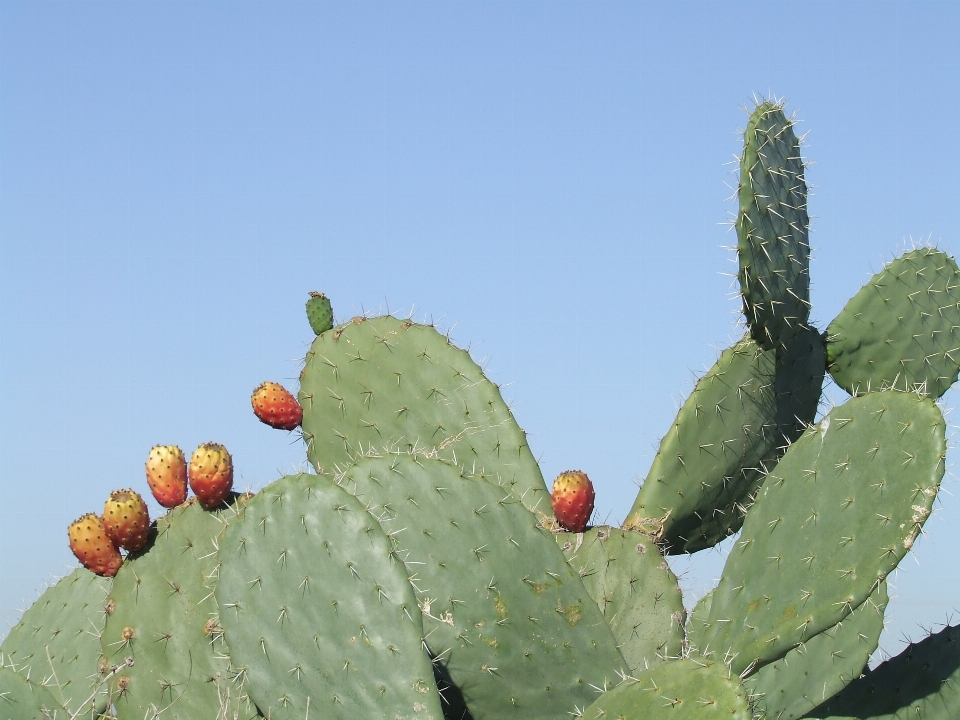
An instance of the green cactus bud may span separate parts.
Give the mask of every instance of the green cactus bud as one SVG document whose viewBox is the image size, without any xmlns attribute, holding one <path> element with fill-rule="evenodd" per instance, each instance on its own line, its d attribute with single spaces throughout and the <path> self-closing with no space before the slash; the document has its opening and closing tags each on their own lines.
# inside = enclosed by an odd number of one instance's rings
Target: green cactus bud
<svg viewBox="0 0 960 720">
<path fill-rule="evenodd" d="M 332 307 L 330 301 L 324 294 L 316 292 L 310 292 L 310 298 L 306 304 L 306 311 L 309 323 L 314 333 L 318 336 L 331 329 L 334 325 Z"/>
</svg>

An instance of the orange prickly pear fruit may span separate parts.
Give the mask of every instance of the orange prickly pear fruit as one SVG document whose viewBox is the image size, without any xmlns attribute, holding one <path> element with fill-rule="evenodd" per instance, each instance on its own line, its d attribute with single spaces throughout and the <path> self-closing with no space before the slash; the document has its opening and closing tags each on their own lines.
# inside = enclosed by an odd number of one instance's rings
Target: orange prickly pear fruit
<svg viewBox="0 0 960 720">
<path fill-rule="evenodd" d="M 209 510 L 214 509 L 221 505 L 229 495 L 233 485 L 233 470 L 232 457 L 224 446 L 216 443 L 206 443 L 201 445 L 194 451 L 189 464 L 188 475 L 191 488 L 204 508 Z"/>
<path fill-rule="evenodd" d="M 150 522 L 148 508 L 142 497 L 134 491 L 129 489 L 112 492 L 104 507 L 103 523 L 106 533 L 115 545 L 130 552 L 135 552 L 143 548 L 149 538 Z"/>
<path fill-rule="evenodd" d="M 187 464 L 183 453 L 178 446 L 172 445 L 163 446 L 158 444 L 151 449 L 146 465 L 146 475 L 147 481 L 153 495 L 159 504 L 166 508 L 172 508 L 184 502 L 187 496 Z"/>
<path fill-rule="evenodd" d="M 258 386 L 253 393 L 251 400 L 255 415 L 264 423 L 274 428 L 288 430 L 293 430 L 301 424 L 303 413 L 302 408 L 295 397 L 281 385 L 267 381 Z"/>
<path fill-rule="evenodd" d="M 581 532 L 585 530 L 594 509 L 595 492 L 592 483 L 586 474 L 581 471 L 566 471 L 561 473 L 554 482 L 551 497 L 551 502 L 554 513 L 561 526 L 572 532 Z"/>
<path fill-rule="evenodd" d="M 121 565 L 123 559 L 117 547 L 107 535 L 102 519 L 93 513 L 88 513 L 72 523 L 68 529 L 69 542 L 71 549 L 82 565 L 98 575 L 108 577 L 115 576 Z"/>
</svg>

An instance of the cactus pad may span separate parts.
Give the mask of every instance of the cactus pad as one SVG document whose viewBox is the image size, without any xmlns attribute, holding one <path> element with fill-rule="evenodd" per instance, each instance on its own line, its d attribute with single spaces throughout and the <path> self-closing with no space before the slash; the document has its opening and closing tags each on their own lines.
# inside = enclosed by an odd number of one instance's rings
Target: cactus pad
<svg viewBox="0 0 960 720">
<path fill-rule="evenodd" d="M 298 399 L 304 410 L 302 429 L 310 459 L 319 473 L 332 476 L 370 452 L 414 451 L 458 462 L 477 474 L 497 474 L 497 482 L 509 485 L 526 506 L 550 513 L 549 494 L 538 466 L 528 446 L 524 432 L 518 426 L 495 385 L 488 380 L 468 353 L 455 347 L 433 328 L 386 316 L 372 319 L 357 318 L 317 337 L 307 355 Z"/>
<path fill-rule="evenodd" d="M 764 480 L 763 470 L 772 468 L 787 445 L 792 442 L 815 417 L 823 379 L 824 345 L 817 332 L 806 328 L 775 350 L 763 350 L 748 337 L 724 351 L 687 399 L 664 440 L 624 525 L 648 533 L 671 554 L 696 551 L 716 544 L 741 528 L 746 508 Z"/>
<path fill-rule="evenodd" d="M 960 270 L 954 260 L 939 250 L 924 247 L 905 253 L 878 273 L 852 298 L 826 331 L 828 368 L 834 380 L 849 393 L 855 394 L 888 388 L 918 391 L 937 399 L 956 381 L 960 370 Z"/>
<path fill-rule="evenodd" d="M 232 521 L 222 539 L 219 557 L 222 563 L 216 592 L 231 657 L 246 681 L 245 687 L 266 718 L 300 720 L 306 717 L 384 720 L 439 719 L 442 713 L 429 657 L 422 648 L 423 627 L 404 564 L 395 558 L 392 542 L 356 498 L 322 477 L 302 474 L 276 480 L 247 503 L 240 518 Z"/>
<path fill-rule="evenodd" d="M 205 511 L 197 501 L 176 507 L 158 520 L 156 538 L 143 552 L 128 557 L 114 581 L 111 596 L 114 607 L 108 617 L 102 641 L 109 665 L 114 668 L 132 657 L 133 663 L 110 679 L 111 696 L 121 717 L 194 718 L 208 717 L 251 718 L 258 714 L 232 675 L 218 618 L 218 607 L 213 595 L 218 567 L 217 554 L 218 537 L 229 519 L 235 516 L 236 504 L 216 512 Z"/>
<path fill-rule="evenodd" d="M 853 682 L 836 696 L 808 714 L 808 718 L 867 718 L 874 720 L 954 720 L 960 716 L 960 626 L 949 626 L 916 643 L 910 645 L 899 655 L 886 661 Z"/>
<path fill-rule="evenodd" d="M 883 582 L 868 599 L 837 625 L 818 634 L 799 647 L 790 651 L 781 659 L 765 666 L 743 682 L 757 705 L 765 711 L 766 717 L 781 720 L 795 720 L 838 692 L 860 675 L 878 644 L 884 623 L 883 614 L 888 600 L 886 582 Z"/>
<path fill-rule="evenodd" d="M 599 610 L 549 532 L 505 489 L 479 478 L 470 477 L 457 466 L 436 460 L 390 456 L 366 459 L 348 471 L 340 482 L 364 503 L 398 544 L 398 553 L 405 559 L 422 612 L 427 647 L 463 698 L 474 720 L 512 717 L 555 719 L 591 701 L 595 690 L 617 682 L 626 665 Z"/>
<path fill-rule="evenodd" d="M 35 683 L 42 684 L 56 701 L 72 714 L 98 714 L 106 708 L 106 690 L 100 686 L 101 637 L 106 619 L 105 604 L 112 581 L 79 567 L 43 593 L 10 631 L 0 648 L 1 664 L 12 667 Z"/>
<path fill-rule="evenodd" d="M 714 718 L 718 720 L 752 720 L 753 716 L 744 690 L 736 677 L 731 677 L 727 668 L 718 663 L 706 663 L 689 659 L 683 659 L 663 663 L 639 674 L 604 694 L 582 713 L 583 720 L 702 720 Z"/>
<path fill-rule="evenodd" d="M 583 533 L 559 533 L 555 537 L 568 561 L 578 573 L 591 596 L 598 605 L 613 633 L 628 666 L 634 671 L 647 669 L 667 658 L 680 657 L 683 648 L 685 612 L 677 579 L 655 544 L 642 534 L 610 527 L 595 527 Z"/>
<path fill-rule="evenodd" d="M 891 391 L 854 398 L 836 408 L 793 444 L 767 479 L 744 525 L 741 537 L 730 554 L 712 600 L 706 630 L 699 650 L 731 664 L 737 674 L 780 658 L 791 649 L 837 623 L 865 600 L 911 547 L 930 511 L 944 471 L 945 423 L 935 403 L 912 394 Z"/>
<path fill-rule="evenodd" d="M 9 666 L 0 666 L 0 720 L 67 720 L 69 715 L 48 690 L 23 676 Z"/>
<path fill-rule="evenodd" d="M 751 114 L 744 135 L 744 147 L 740 162 L 739 203 L 740 207 L 736 222 L 738 238 L 739 276 L 744 312 L 753 338 L 762 348 L 771 349 L 786 341 L 804 327 L 809 315 L 809 258 L 807 194 L 799 142 L 793 130 L 793 123 L 784 116 L 782 103 L 762 102 Z"/>
</svg>

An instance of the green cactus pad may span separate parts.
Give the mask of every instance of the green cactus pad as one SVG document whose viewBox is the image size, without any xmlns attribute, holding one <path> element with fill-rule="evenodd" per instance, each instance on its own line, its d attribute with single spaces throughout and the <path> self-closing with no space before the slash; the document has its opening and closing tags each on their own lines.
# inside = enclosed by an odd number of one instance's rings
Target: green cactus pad
<svg viewBox="0 0 960 720">
<path fill-rule="evenodd" d="M 218 607 L 213 594 L 218 570 L 217 552 L 218 538 L 228 520 L 236 516 L 237 498 L 230 507 L 211 513 L 195 502 L 176 507 L 157 520 L 156 538 L 146 549 L 127 558 L 116 577 L 110 594 L 114 607 L 108 617 L 102 639 L 103 650 L 111 667 L 117 667 L 132 657 L 133 664 L 117 673 L 110 681 L 110 693 L 120 718 L 199 718 L 206 717 L 253 718 L 258 714 L 231 670 L 218 618 Z"/>
<path fill-rule="evenodd" d="M 809 258 L 807 194 L 799 142 L 793 130 L 793 123 L 784 116 L 782 103 L 762 102 L 751 114 L 744 135 L 744 149 L 740 160 L 739 211 L 736 221 L 738 238 L 739 276 L 744 311 L 753 338 L 762 348 L 771 349 L 788 340 L 806 325 L 809 314 Z"/>
<path fill-rule="evenodd" d="M 960 626 L 948 626 L 916 643 L 910 645 L 899 655 L 886 661 L 851 683 L 837 695 L 809 713 L 807 718 L 860 718 L 874 720 L 954 720 L 960 716 Z"/>
<path fill-rule="evenodd" d="M 874 591 L 873 595 L 836 626 L 818 634 L 799 647 L 790 651 L 781 659 L 765 666 L 743 682 L 749 693 L 754 698 L 756 706 L 763 709 L 767 718 L 782 720 L 795 720 L 838 692 L 860 675 L 878 644 L 883 627 L 883 615 L 888 599 L 885 581 Z"/>
<path fill-rule="evenodd" d="M 627 667 L 599 610 L 549 532 L 506 489 L 467 474 L 455 465 L 417 457 L 367 458 L 347 472 L 340 482 L 363 502 L 395 540 L 411 574 L 423 617 L 426 641 L 443 674 L 454 685 L 474 720 L 488 720 L 516 716 L 554 720 L 593 700 L 595 688 L 611 687 Z"/>
<path fill-rule="evenodd" d="M 370 452 L 414 451 L 456 461 L 477 474 L 496 475 L 496 482 L 509 485 L 526 506 L 550 513 L 549 494 L 538 466 L 519 427 L 494 384 L 487 380 L 467 352 L 457 348 L 433 328 L 386 316 L 372 319 L 357 318 L 317 338 L 308 352 L 298 400 L 304 409 L 302 428 L 309 456 L 318 473 L 332 476 Z"/>
<path fill-rule="evenodd" d="M 112 580 L 98 576 L 84 568 L 78 568 L 43 593 L 10 631 L 0 648 L 1 664 L 11 666 L 23 675 L 44 686 L 59 703 L 71 713 L 83 715 L 102 713 L 106 708 L 106 689 L 101 684 L 100 662 L 102 658 L 100 638 L 106 619 L 105 607 Z"/>
<path fill-rule="evenodd" d="M 583 533 L 559 533 L 555 537 L 568 561 L 577 572 L 613 632 L 625 660 L 632 671 L 646 670 L 667 658 L 679 658 L 683 649 L 685 611 L 677 579 L 655 544 L 642 534 L 610 527 L 594 527 Z"/>
<path fill-rule="evenodd" d="M 713 718 L 720 720 L 752 720 L 753 716 L 744 690 L 736 677 L 731 677 L 727 668 L 718 663 L 707 663 L 697 660 L 683 659 L 663 663 L 639 674 L 604 694 L 582 713 L 583 720 L 701 720 Z"/>
<path fill-rule="evenodd" d="M 771 470 L 787 445 L 798 437 L 815 418 L 824 372 L 824 347 L 818 332 L 805 328 L 776 350 L 763 350 L 751 339 L 745 338 L 723 352 L 717 362 L 697 384 L 662 442 L 654 462 L 627 518 L 625 527 L 648 533 L 672 555 L 711 547 L 740 529 L 748 505 L 764 480 L 764 469 Z"/>
<path fill-rule="evenodd" d="M 380 720 L 439 719 L 442 713 L 429 657 L 422 648 L 423 627 L 404 564 L 395 558 L 391 541 L 355 497 L 320 476 L 303 474 L 278 479 L 249 501 L 239 519 L 232 521 L 222 540 L 219 557 L 222 563 L 216 592 L 231 657 L 244 676 L 248 691 L 266 718 L 300 720 L 306 717 Z"/>
<path fill-rule="evenodd" d="M 854 398 L 832 411 L 794 443 L 768 477 L 744 524 L 742 534 L 729 556 L 714 596 L 700 651 L 729 663 L 737 674 L 779 659 L 793 648 L 840 621 L 865 600 L 908 551 L 929 514 L 944 471 L 945 446 L 943 417 L 934 402 L 911 394 L 891 391 Z"/>
<path fill-rule="evenodd" d="M 306 311 L 309 323 L 313 331 L 316 335 L 320 335 L 332 328 L 334 323 L 332 308 L 330 301 L 323 293 L 310 292 L 310 298 L 306 304 Z"/>
<path fill-rule="evenodd" d="M 828 370 L 837 384 L 853 395 L 888 388 L 917 391 L 934 398 L 940 397 L 957 379 L 960 368 L 960 270 L 954 260 L 942 252 L 932 248 L 919 248 L 904 254 L 874 276 L 847 304 L 826 331 Z"/>
<path fill-rule="evenodd" d="M 0 666 L 0 720 L 67 720 L 70 716 L 47 689 L 28 679 L 10 667 Z"/>
</svg>

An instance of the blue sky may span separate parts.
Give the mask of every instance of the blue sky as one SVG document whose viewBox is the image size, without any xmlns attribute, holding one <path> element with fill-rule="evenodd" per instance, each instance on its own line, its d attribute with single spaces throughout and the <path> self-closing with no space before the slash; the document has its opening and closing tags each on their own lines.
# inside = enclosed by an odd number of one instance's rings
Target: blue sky
<svg viewBox="0 0 960 720">
<path fill-rule="evenodd" d="M 311 289 L 330 295 L 338 319 L 387 310 L 437 322 L 486 363 L 530 437 L 548 480 L 564 469 L 582 468 L 595 480 L 600 520 L 622 521 L 678 406 L 696 378 L 740 332 L 727 227 L 741 129 L 754 96 L 783 96 L 807 135 L 813 253 L 813 320 L 823 329 L 869 276 L 913 241 L 931 240 L 953 255 L 960 251 L 960 148 L 953 129 L 960 114 L 960 5 L 952 2 L 408 2 L 404 3 L 16 2 L 0 2 L 0 638 L 47 582 L 73 566 L 65 527 L 84 512 L 99 511 L 111 489 L 146 490 L 142 466 L 152 445 L 222 442 L 234 453 L 239 487 L 259 488 L 306 460 L 296 437 L 260 425 L 250 411 L 249 392 L 267 378 L 295 389 L 299 363 L 312 337 L 302 307 Z M 960 498 L 950 477 L 939 509 L 898 577 L 882 647 L 891 653 L 960 607 Z M 675 564 L 692 596 L 710 587 L 723 562 L 715 550 Z M 957 405 L 954 389 L 943 398 L 947 410 Z"/>
</svg>

